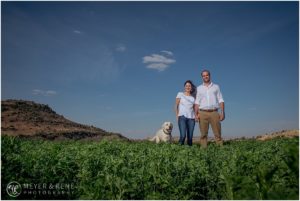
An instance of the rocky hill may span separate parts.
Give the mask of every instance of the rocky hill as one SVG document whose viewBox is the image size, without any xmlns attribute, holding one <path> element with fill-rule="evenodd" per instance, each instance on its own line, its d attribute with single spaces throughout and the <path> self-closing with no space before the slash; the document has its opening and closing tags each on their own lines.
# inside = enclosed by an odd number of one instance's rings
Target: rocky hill
<svg viewBox="0 0 300 201">
<path fill-rule="evenodd" d="M 63 116 L 58 114 L 54 111 L 47 105 L 41 104 L 36 103 L 32 101 L 16 100 L 5 100 L 1 102 L 1 131 L 2 135 L 6 135 L 19 136 L 31 138 L 38 138 L 54 140 L 69 139 L 90 139 L 94 140 L 109 139 L 114 139 L 129 140 L 120 134 L 108 132 L 102 129 L 97 128 L 93 126 L 89 126 L 73 122 L 67 119 Z"/>
<path fill-rule="evenodd" d="M 264 141 L 269 140 L 275 138 L 284 138 L 282 137 L 288 138 L 299 137 L 299 130 L 284 130 L 280 131 L 271 133 L 263 134 L 265 135 L 260 135 L 256 137 L 257 140 Z"/>
</svg>

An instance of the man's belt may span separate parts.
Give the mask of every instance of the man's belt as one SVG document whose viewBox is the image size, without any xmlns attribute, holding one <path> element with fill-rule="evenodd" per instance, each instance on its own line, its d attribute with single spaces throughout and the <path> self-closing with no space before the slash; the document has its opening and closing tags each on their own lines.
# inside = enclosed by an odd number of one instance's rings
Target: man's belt
<svg viewBox="0 0 300 201">
<path fill-rule="evenodd" d="M 214 112 L 219 110 L 217 109 L 199 109 L 200 111 L 209 112 Z"/>
</svg>

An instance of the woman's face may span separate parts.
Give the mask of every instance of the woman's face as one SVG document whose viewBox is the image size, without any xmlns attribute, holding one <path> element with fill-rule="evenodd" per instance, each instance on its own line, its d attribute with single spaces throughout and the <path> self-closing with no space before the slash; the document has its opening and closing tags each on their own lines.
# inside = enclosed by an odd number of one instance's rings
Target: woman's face
<svg viewBox="0 0 300 201">
<path fill-rule="evenodd" d="M 185 92 L 189 92 L 190 93 L 192 89 L 192 87 L 190 83 L 186 83 L 185 88 Z"/>
</svg>

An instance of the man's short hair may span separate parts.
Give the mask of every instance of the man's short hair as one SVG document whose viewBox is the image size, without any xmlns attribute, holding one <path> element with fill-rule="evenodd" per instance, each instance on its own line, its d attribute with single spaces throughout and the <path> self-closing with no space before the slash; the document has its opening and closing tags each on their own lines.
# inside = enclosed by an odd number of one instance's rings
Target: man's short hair
<svg viewBox="0 0 300 201">
<path fill-rule="evenodd" d="M 203 73 L 206 72 L 209 74 L 210 77 L 210 71 L 205 69 L 201 71 L 201 77 Z"/>
</svg>

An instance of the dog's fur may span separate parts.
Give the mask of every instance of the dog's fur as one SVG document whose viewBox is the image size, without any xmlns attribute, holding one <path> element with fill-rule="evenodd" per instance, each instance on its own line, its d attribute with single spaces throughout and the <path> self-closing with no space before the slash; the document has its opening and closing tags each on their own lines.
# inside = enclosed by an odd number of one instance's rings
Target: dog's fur
<svg viewBox="0 0 300 201">
<path fill-rule="evenodd" d="M 153 141 L 157 143 L 164 142 L 170 142 L 172 141 L 172 137 L 171 133 L 173 128 L 173 124 L 170 122 L 164 122 L 161 128 L 157 131 L 155 136 L 149 140 L 152 141 Z"/>
</svg>

